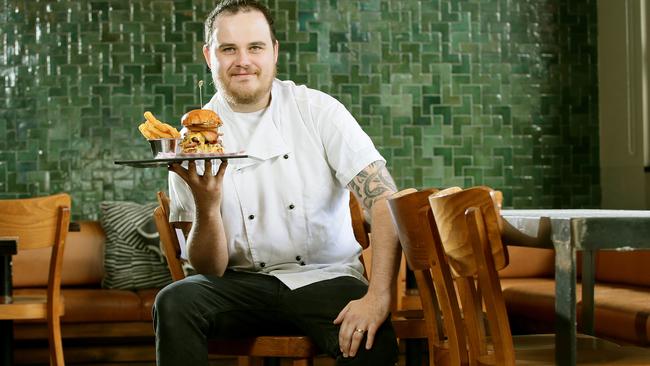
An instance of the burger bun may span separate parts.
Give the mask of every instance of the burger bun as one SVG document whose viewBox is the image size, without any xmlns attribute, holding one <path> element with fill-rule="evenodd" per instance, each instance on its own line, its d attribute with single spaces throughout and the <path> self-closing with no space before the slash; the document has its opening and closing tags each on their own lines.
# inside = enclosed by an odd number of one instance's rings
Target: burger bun
<svg viewBox="0 0 650 366">
<path fill-rule="evenodd" d="M 198 129 L 215 128 L 221 126 L 222 122 L 219 117 L 214 111 L 203 109 L 196 109 L 188 112 L 182 117 L 181 121 L 182 125 L 190 129 Z"/>
</svg>

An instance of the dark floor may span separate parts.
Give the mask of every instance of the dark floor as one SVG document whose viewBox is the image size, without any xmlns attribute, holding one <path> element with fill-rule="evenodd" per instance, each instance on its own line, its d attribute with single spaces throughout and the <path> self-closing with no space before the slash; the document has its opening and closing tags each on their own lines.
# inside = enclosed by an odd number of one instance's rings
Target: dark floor
<svg viewBox="0 0 650 366">
<path fill-rule="evenodd" d="M 94 363 L 92 364 L 66 363 L 66 365 L 75 366 L 155 366 L 155 363 L 144 362 L 138 363 L 134 363 L 130 362 L 128 363 L 121 363 L 99 364 Z M 237 366 L 237 358 L 220 358 L 211 361 L 210 366 Z M 331 358 L 324 356 L 320 356 L 322 357 L 317 357 L 314 361 L 314 366 L 335 366 L 335 362 L 333 358 Z M 290 360 L 282 360 L 281 365 L 279 366 L 291 366 Z M 405 366 L 404 357 L 400 355 L 399 366 Z"/>
<path fill-rule="evenodd" d="M 155 351 L 152 344 L 137 345 L 132 343 L 127 346 L 111 347 L 107 345 L 88 344 L 72 346 L 68 345 L 66 361 L 66 365 L 73 366 L 154 366 Z M 15 365 L 48 366 L 49 353 L 46 344 L 39 347 L 19 347 L 14 349 Z M 421 342 L 400 342 L 400 356 L 398 366 L 405 366 L 405 354 L 409 351 L 411 364 L 426 364 L 426 343 Z M 232 357 L 211 355 L 211 366 L 237 366 L 237 357 Z M 335 359 L 325 356 L 319 356 L 314 361 L 314 366 L 335 366 Z M 271 364 L 271 366 L 291 366 L 291 360 L 281 360 L 280 364 Z M 112 363 L 86 361 L 87 360 L 111 359 L 117 361 Z M 411 346 L 405 347 L 407 343 Z M 121 363 L 116 360 L 123 360 Z"/>
<path fill-rule="evenodd" d="M 155 363 L 143 362 L 137 363 L 130 362 L 126 363 L 121 363 L 99 364 L 94 363 L 92 364 L 71 364 L 69 365 L 82 366 L 80 365 L 87 366 L 155 366 Z M 221 358 L 223 359 L 213 360 L 210 362 L 210 366 L 237 366 L 237 359 L 231 359 Z M 327 357 L 319 357 L 314 360 L 314 366 L 335 366 L 334 359 Z M 287 360 L 283 360 L 280 366 L 288 366 L 292 364 Z M 404 357 L 400 357 L 399 366 L 405 366 Z"/>
</svg>

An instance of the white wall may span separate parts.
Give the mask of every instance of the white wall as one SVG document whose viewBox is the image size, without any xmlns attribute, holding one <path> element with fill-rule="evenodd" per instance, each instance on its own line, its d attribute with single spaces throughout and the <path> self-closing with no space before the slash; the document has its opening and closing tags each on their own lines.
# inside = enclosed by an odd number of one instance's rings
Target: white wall
<svg viewBox="0 0 650 366">
<path fill-rule="evenodd" d="M 647 47 L 650 28 L 647 23 L 650 18 L 650 4 L 645 0 L 598 0 L 598 64 L 599 98 L 600 152 L 602 199 L 602 208 L 650 209 L 650 181 L 644 167 L 650 167 L 649 94 L 650 77 L 649 70 L 650 62 Z"/>
</svg>

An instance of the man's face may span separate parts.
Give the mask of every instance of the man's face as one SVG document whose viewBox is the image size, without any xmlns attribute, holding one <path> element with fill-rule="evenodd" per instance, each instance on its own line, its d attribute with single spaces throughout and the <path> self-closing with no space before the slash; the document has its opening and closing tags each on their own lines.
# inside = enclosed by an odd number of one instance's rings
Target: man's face
<svg viewBox="0 0 650 366">
<path fill-rule="evenodd" d="M 207 63 L 210 68 L 214 82 L 220 92 L 224 94 L 228 102 L 238 105 L 253 105 L 266 101 L 269 94 L 276 71 L 278 44 L 272 41 L 269 26 L 263 14 L 255 9 L 245 12 L 241 11 L 235 14 L 221 13 L 215 21 L 211 44 L 204 46 L 203 52 Z"/>
</svg>

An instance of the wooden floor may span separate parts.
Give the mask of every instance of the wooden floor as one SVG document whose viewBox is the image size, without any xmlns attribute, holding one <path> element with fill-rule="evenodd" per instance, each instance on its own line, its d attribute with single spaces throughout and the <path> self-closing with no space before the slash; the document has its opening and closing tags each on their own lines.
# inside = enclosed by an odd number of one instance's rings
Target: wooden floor
<svg viewBox="0 0 650 366">
<path fill-rule="evenodd" d="M 85 366 L 155 366 L 155 363 L 145 362 L 139 363 L 117 363 L 103 364 L 91 363 L 93 364 L 66 363 L 66 365 Z M 220 358 L 211 361 L 209 366 L 237 366 L 237 360 L 234 358 Z M 314 360 L 314 366 L 335 366 L 335 360 L 331 358 L 323 356 L 324 357 L 319 357 Z M 404 360 L 401 355 L 398 366 L 405 366 Z M 290 362 L 287 360 L 283 360 L 281 366 L 290 366 Z"/>
<path fill-rule="evenodd" d="M 153 346 L 148 344 L 139 347 L 131 343 L 128 347 L 121 346 L 115 347 L 95 345 L 84 347 L 76 346 L 67 348 L 66 366 L 155 366 L 155 350 Z M 15 365 L 48 366 L 49 353 L 47 351 L 47 344 L 34 348 L 22 348 L 14 349 Z M 237 366 L 237 358 L 233 357 L 219 356 L 211 355 L 210 366 Z M 335 359 L 325 356 L 319 356 L 314 361 L 314 366 L 335 366 Z M 399 366 L 405 366 L 405 361 L 404 356 L 406 352 L 405 346 L 401 342 L 400 349 Z M 110 359 L 115 360 L 109 363 L 105 362 L 90 361 L 90 360 Z M 291 366 L 290 360 L 282 360 L 281 366 Z M 424 348 L 420 351 L 426 352 Z M 418 353 L 417 348 L 414 352 Z"/>
</svg>

